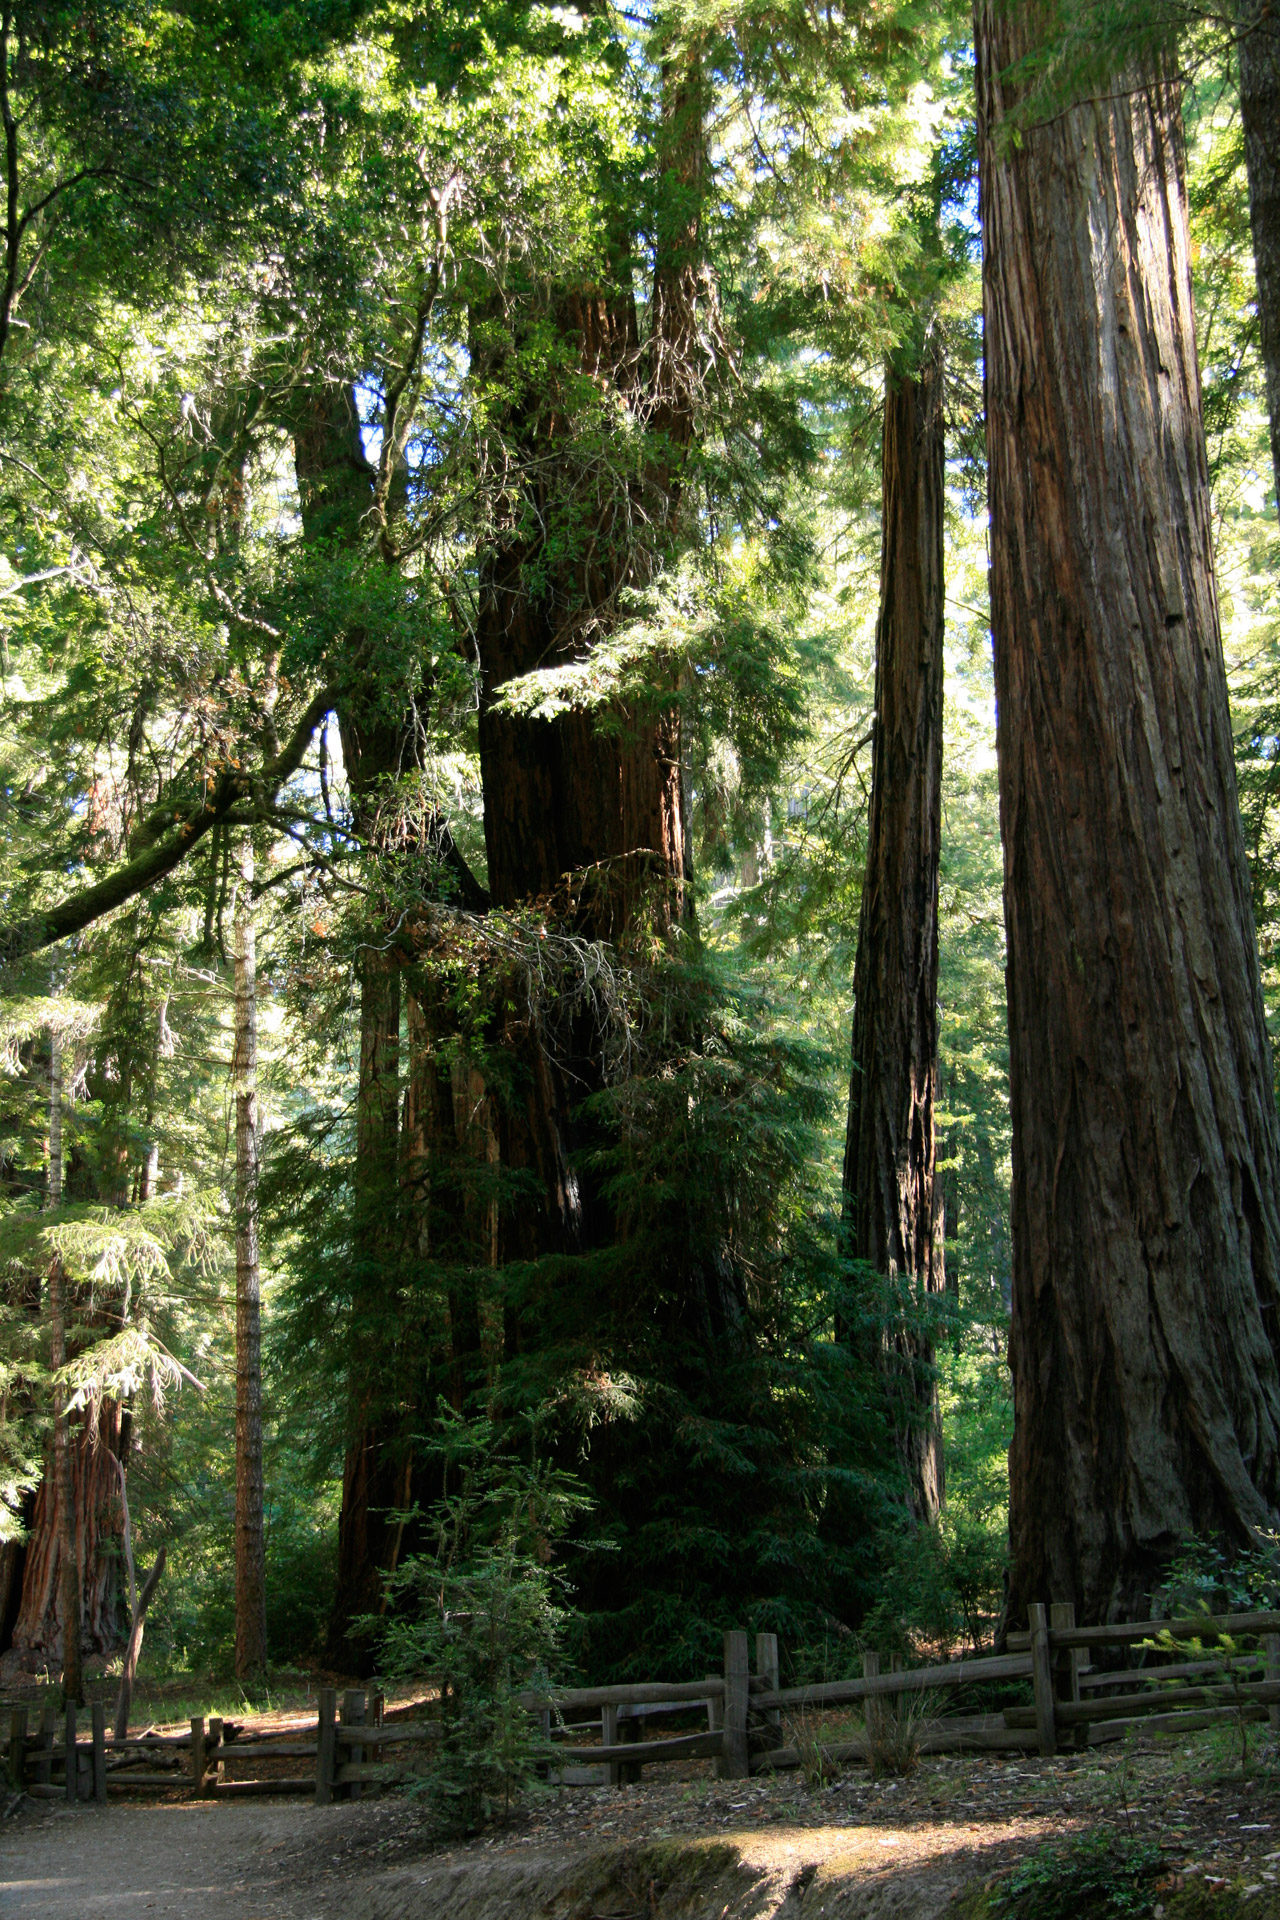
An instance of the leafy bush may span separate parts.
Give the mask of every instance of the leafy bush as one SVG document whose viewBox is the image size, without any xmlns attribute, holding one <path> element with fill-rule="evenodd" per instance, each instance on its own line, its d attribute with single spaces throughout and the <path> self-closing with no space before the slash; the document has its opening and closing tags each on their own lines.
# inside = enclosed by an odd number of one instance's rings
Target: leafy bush
<svg viewBox="0 0 1280 1920">
<path fill-rule="evenodd" d="M 862 1639 L 875 1649 L 910 1654 L 922 1643 L 932 1651 L 948 1650 L 960 1642 L 980 1651 L 990 1623 L 999 1610 L 1008 1547 L 1003 1512 L 994 1519 L 957 1507 L 945 1510 L 934 1526 L 905 1525 L 889 1540 L 877 1604 L 863 1622 Z"/>
<path fill-rule="evenodd" d="M 1280 1606 L 1280 1534 L 1263 1530 L 1253 1547 L 1228 1553 L 1215 1542 L 1188 1535 L 1168 1567 L 1164 1581 L 1153 1596 L 1154 1611 L 1187 1618 L 1199 1613 L 1242 1612 Z"/>
<path fill-rule="evenodd" d="M 1156 1882 L 1165 1865 L 1159 1846 L 1115 1841 L 1104 1835 L 1088 1834 L 1068 1843 L 1039 1850 L 999 1884 L 991 1903 L 993 1912 L 1010 1920 L 1127 1920 L 1152 1913 L 1157 1901 Z"/>
<path fill-rule="evenodd" d="M 440 1737 L 429 1750 L 422 1786 L 441 1830 L 462 1836 L 504 1815 L 528 1792 L 549 1748 L 518 1696 L 524 1689 L 546 1686 L 559 1662 L 569 1612 L 562 1601 L 564 1579 L 551 1568 L 553 1545 L 587 1504 L 573 1477 L 544 1463 L 536 1451 L 537 1422 L 528 1423 L 529 1451 L 515 1452 L 487 1418 L 466 1419 L 444 1410 L 436 1452 L 447 1490 L 430 1513 L 416 1516 L 433 1542 L 430 1550 L 407 1559 L 387 1583 L 394 1615 L 376 1623 L 382 1670 L 387 1677 L 429 1679 L 439 1687 Z"/>
</svg>

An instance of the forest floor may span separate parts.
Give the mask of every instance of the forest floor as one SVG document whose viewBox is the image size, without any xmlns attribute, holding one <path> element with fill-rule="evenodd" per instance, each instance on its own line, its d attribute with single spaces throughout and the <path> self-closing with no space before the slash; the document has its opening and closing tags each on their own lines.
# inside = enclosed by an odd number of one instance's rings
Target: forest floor
<svg viewBox="0 0 1280 1920">
<path fill-rule="evenodd" d="M 498 1833 L 446 1849 L 428 1838 L 419 1806 L 397 1797 L 322 1809 L 301 1800 L 89 1807 L 29 1802 L 0 1828 L 0 1916 L 37 1920 L 191 1920 L 413 1920 L 783 1920 L 865 1920 L 935 1920 L 959 1892 L 1010 1866 L 1043 1843 L 1091 1829 L 1163 1846 L 1170 1883 L 1273 1894 L 1280 1857 L 1280 1766 L 1260 1752 L 1251 1775 L 1242 1777 L 1225 1746 L 1202 1741 L 1185 1748 L 1113 1749 L 1049 1761 L 1027 1756 L 926 1759 L 905 1781 L 872 1781 L 861 1768 L 813 1791 L 794 1773 L 746 1783 L 713 1781 L 705 1769 L 665 1767 L 636 1786 L 555 1789 Z"/>
</svg>

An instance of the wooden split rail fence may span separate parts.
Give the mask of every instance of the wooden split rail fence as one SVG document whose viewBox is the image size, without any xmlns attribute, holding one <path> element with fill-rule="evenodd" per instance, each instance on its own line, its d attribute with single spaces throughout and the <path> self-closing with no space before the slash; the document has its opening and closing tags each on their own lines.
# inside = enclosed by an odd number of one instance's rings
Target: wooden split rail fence
<svg viewBox="0 0 1280 1920">
<path fill-rule="evenodd" d="M 862 1706 L 865 1730 L 839 1742 L 826 1741 L 814 1722 L 803 1743 L 834 1760 L 867 1759 L 916 1695 L 920 1752 L 1020 1750 L 1050 1754 L 1120 1737 L 1134 1727 L 1177 1734 L 1229 1720 L 1268 1721 L 1280 1729 L 1280 1611 L 1078 1628 L 1070 1605 L 1031 1606 L 1029 1630 L 1008 1636 L 1008 1653 L 883 1672 L 878 1654 L 865 1654 L 862 1677 L 782 1688 L 776 1635 L 757 1634 L 753 1672 L 746 1632 L 724 1634 L 724 1672 L 696 1682 L 652 1682 L 521 1694 L 520 1702 L 543 1728 L 552 1780 L 621 1783 L 639 1779 L 642 1765 L 710 1758 L 723 1778 L 801 1765 L 802 1746 L 783 1742 L 783 1715 L 799 1720 L 847 1706 Z M 47 1708 L 33 1734 L 25 1708 L 10 1711 L 7 1766 L 12 1787 L 37 1796 L 104 1802 L 115 1792 L 164 1791 L 216 1798 L 250 1794 L 310 1794 L 322 1805 L 402 1780 L 414 1771 L 413 1754 L 440 1736 L 438 1720 L 384 1722 L 382 1696 L 321 1689 L 315 1727 L 254 1733 L 217 1718 L 192 1718 L 187 1734 L 144 1733 L 117 1743 L 106 1735 L 104 1706 L 93 1706 L 89 1739 L 82 1739 L 74 1709 L 67 1709 L 58 1743 L 58 1716 Z M 967 1714 L 936 1711 L 944 1692 L 1030 1681 L 1032 1703 Z M 670 1715 L 706 1721 L 701 1727 L 643 1739 L 645 1722 Z M 1141 1666 L 1090 1665 L 1093 1652 L 1138 1647 Z M 279 1775 L 280 1761 L 312 1760 L 310 1773 Z M 245 1777 L 264 1761 L 272 1764 L 269 1777 Z M 1209 1644 L 1226 1636 L 1230 1645 L 1215 1655 Z M 1156 1645 L 1166 1633 L 1183 1648 Z"/>
<path fill-rule="evenodd" d="M 366 1788 L 393 1783 L 411 1770 L 394 1752 L 423 1746 L 439 1734 L 431 1721 L 384 1723 L 382 1697 L 354 1689 L 342 1694 L 321 1688 L 315 1726 L 272 1732 L 247 1731 L 219 1717 L 193 1717 L 185 1734 L 144 1733 L 117 1742 L 106 1733 L 104 1705 L 91 1707 L 89 1739 L 83 1738 L 74 1706 L 67 1708 L 60 1727 L 57 1711 L 46 1708 L 34 1733 L 25 1707 L 10 1710 L 6 1758 L 11 1787 L 37 1797 L 104 1802 L 118 1792 L 181 1792 L 194 1799 L 266 1794 L 312 1795 L 318 1804 L 359 1797 Z M 315 1764 L 307 1774 L 278 1773 L 280 1761 L 309 1760 Z M 272 1769 L 266 1777 L 245 1777 L 245 1770 L 259 1768 L 265 1760 Z"/>
<path fill-rule="evenodd" d="M 1041 1754 L 1118 1738 L 1132 1729 L 1178 1734 L 1229 1721 L 1267 1721 L 1280 1728 L 1280 1610 L 1077 1627 L 1071 1604 L 1032 1605 L 1029 1630 L 1007 1636 L 1010 1647 L 1026 1650 L 1032 1664 L 1033 1706 L 1005 1709 L 1006 1725 L 1030 1731 Z M 1093 1653 L 1139 1650 L 1141 1666 L 1090 1665 Z M 1256 1640 L 1255 1650 L 1240 1650 L 1241 1640 Z M 1214 1655 L 1213 1642 L 1226 1641 L 1228 1647 Z"/>
</svg>

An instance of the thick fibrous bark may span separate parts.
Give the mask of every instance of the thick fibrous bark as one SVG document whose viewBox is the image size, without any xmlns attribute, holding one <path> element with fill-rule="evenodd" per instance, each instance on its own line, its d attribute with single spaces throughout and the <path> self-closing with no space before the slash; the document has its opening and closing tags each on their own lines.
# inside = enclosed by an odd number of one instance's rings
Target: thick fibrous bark
<svg viewBox="0 0 1280 1920">
<path fill-rule="evenodd" d="M 1274 1345 L 1280 1296 L 1280 1158 L 1218 623 L 1175 91 L 1141 75 L 1010 143 L 1002 139 L 1010 65 L 1032 49 L 1046 9 L 976 4 L 992 571 L 1011 1052 L 1014 1438 L 1011 1452 L 1012 1618 L 1032 1599 L 1073 1599 L 1086 1619 L 1140 1607 L 1168 1556 L 1189 1532 L 1237 1539 L 1274 1522 L 1280 1486 L 1280 1382 Z"/>
<path fill-rule="evenodd" d="M 1265 375 L 1274 476 L 1280 505 L 1280 12 L 1273 6 L 1264 6 L 1255 22 L 1241 36 L 1238 44 L 1241 110 L 1257 290 L 1260 347 Z"/>
<path fill-rule="evenodd" d="M 843 1183 L 851 1254 L 890 1281 L 889 1316 L 877 1341 L 912 1510 L 921 1521 L 936 1518 L 942 1500 L 943 1466 L 932 1344 L 929 1334 L 895 1309 L 895 1292 L 922 1306 L 945 1287 L 941 1183 L 936 1172 L 938 901 L 942 750 L 944 591 L 944 435 L 941 361 L 936 352 L 913 378 L 887 372 L 883 432 L 883 524 L 872 787 L 855 975 L 851 1081 Z"/>
<path fill-rule="evenodd" d="M 117 1651 L 124 1629 L 119 1560 L 114 1544 L 120 1533 L 119 1489 L 115 1462 L 121 1448 L 121 1410 L 117 1402 L 104 1402 L 97 1413 L 96 1432 L 86 1415 L 65 1421 L 70 1498 L 64 1499 L 55 1462 L 51 1459 L 33 1502 L 21 1569 L 21 1593 L 10 1644 L 21 1669 L 52 1663 L 63 1653 L 66 1621 L 71 1615 L 77 1620 L 81 1650 L 94 1654 Z M 63 1552 L 64 1512 L 73 1545 L 69 1558 Z"/>
<path fill-rule="evenodd" d="M 626 486 L 606 478 L 597 498 L 594 474 L 576 487 L 561 422 L 549 397 L 534 420 L 510 423 L 531 464 L 547 476 L 535 521 L 567 524 L 585 557 L 579 567 L 546 568 L 542 536 L 515 531 L 501 541 L 484 575 L 476 638 L 482 673 L 479 730 L 490 895 L 500 907 L 542 897 L 571 912 L 576 925 L 593 937 L 618 938 L 646 899 L 657 897 L 661 917 L 679 912 L 679 900 L 666 897 L 673 882 L 678 894 L 686 865 L 676 716 L 574 711 L 550 720 L 505 712 L 495 703 L 510 680 L 583 657 L 615 618 L 620 590 L 637 579 L 637 555 Z M 585 293 L 561 299 L 556 326 L 585 371 L 636 406 L 639 347 L 632 299 Z M 513 510 L 518 523 L 526 518 L 526 501 L 517 494 Z"/>
<path fill-rule="evenodd" d="M 700 238 L 705 142 L 701 65 L 697 50 L 686 47 L 663 68 L 664 222 L 656 236 L 650 335 L 642 346 L 629 288 L 562 290 L 553 317 L 565 356 L 626 411 L 645 439 L 639 470 L 608 473 L 608 462 L 576 463 L 574 438 L 554 393 L 541 393 L 520 417 L 506 419 L 498 457 L 516 457 L 506 520 L 483 564 L 477 640 L 481 671 L 480 740 L 490 892 L 498 906 L 538 901 L 574 932 L 609 941 L 624 940 L 646 916 L 665 935 L 686 919 L 690 870 L 677 705 L 656 687 L 645 709 L 569 712 L 549 721 L 505 713 L 496 702 L 511 678 L 585 657 L 617 624 L 625 590 L 641 585 L 657 571 L 682 494 L 684 458 L 694 437 L 696 409 L 718 316 Z M 602 1035 L 588 1017 L 554 1059 L 540 1033 L 511 1022 L 504 1044 L 524 1061 L 526 1098 L 497 1112 L 496 1121 L 502 1167 L 534 1176 L 543 1198 L 501 1209 L 499 1262 L 585 1248 L 608 1240 L 614 1225 L 584 1164 L 593 1145 L 572 1117 L 585 1094 L 601 1085 Z M 487 333 L 476 372 L 497 371 L 515 339 L 497 348 Z M 620 439 L 619 462 L 635 457 Z"/>
<path fill-rule="evenodd" d="M 235 958 L 235 1040 L 232 1070 L 235 1102 L 236 1148 L 236 1505 L 235 1538 L 235 1669 L 238 1678 L 260 1675 L 266 1667 L 266 1612 L 261 1357 L 261 1303 L 259 1250 L 259 1125 L 257 1075 L 256 945 L 253 902 L 254 858 L 250 834 L 244 833 L 234 924 Z"/>
<path fill-rule="evenodd" d="M 580 474 L 555 394 L 543 394 L 526 418 L 506 422 L 509 440 L 541 478 L 530 483 L 515 475 L 512 520 L 483 571 L 477 642 L 482 674 L 480 736 L 490 893 L 496 905 L 550 896 L 593 938 L 623 937 L 642 907 L 668 927 L 682 917 L 691 866 L 684 814 L 678 713 L 658 697 L 648 712 L 585 711 L 540 721 L 495 710 L 495 698 L 512 678 L 581 658 L 617 623 L 622 592 L 643 583 L 656 568 L 682 493 L 684 458 L 694 436 L 697 404 L 707 369 L 707 339 L 717 332 L 716 290 L 703 256 L 700 226 L 706 155 L 704 82 L 698 50 L 686 45 L 663 64 L 663 211 L 656 239 L 649 339 L 641 347 L 634 299 L 627 288 L 564 290 L 555 304 L 555 330 L 597 389 L 610 392 L 648 437 L 642 472 L 599 477 L 601 463 L 592 461 Z M 549 564 L 544 529 L 558 528 L 567 560 Z"/>
</svg>

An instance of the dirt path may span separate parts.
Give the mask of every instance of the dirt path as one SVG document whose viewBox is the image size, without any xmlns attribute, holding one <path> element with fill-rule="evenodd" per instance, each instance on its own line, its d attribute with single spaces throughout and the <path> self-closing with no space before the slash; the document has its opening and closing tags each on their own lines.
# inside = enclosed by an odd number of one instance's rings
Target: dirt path
<svg viewBox="0 0 1280 1920">
<path fill-rule="evenodd" d="M 399 1798 L 325 1809 L 294 1801 L 67 1808 L 41 1805 L 0 1828 L 0 1920 L 191 1920 L 439 1920 L 592 1920 L 592 1916 L 642 1914 L 660 1920 L 800 1920 L 845 1920 L 937 1920 L 958 1889 L 1007 1865 L 1046 1839 L 1098 1825 L 1163 1843 L 1172 1863 L 1188 1873 L 1273 1882 L 1280 1841 L 1280 1788 L 1268 1777 L 1233 1782 L 1176 1768 L 1167 1752 L 1148 1759 L 930 1762 L 906 1783 L 876 1783 L 855 1772 L 824 1790 L 808 1792 L 795 1775 L 746 1783 L 716 1782 L 688 1772 L 621 1789 L 566 1789 L 548 1798 L 500 1834 L 445 1851 L 427 1841 L 419 1809 Z"/>
</svg>

